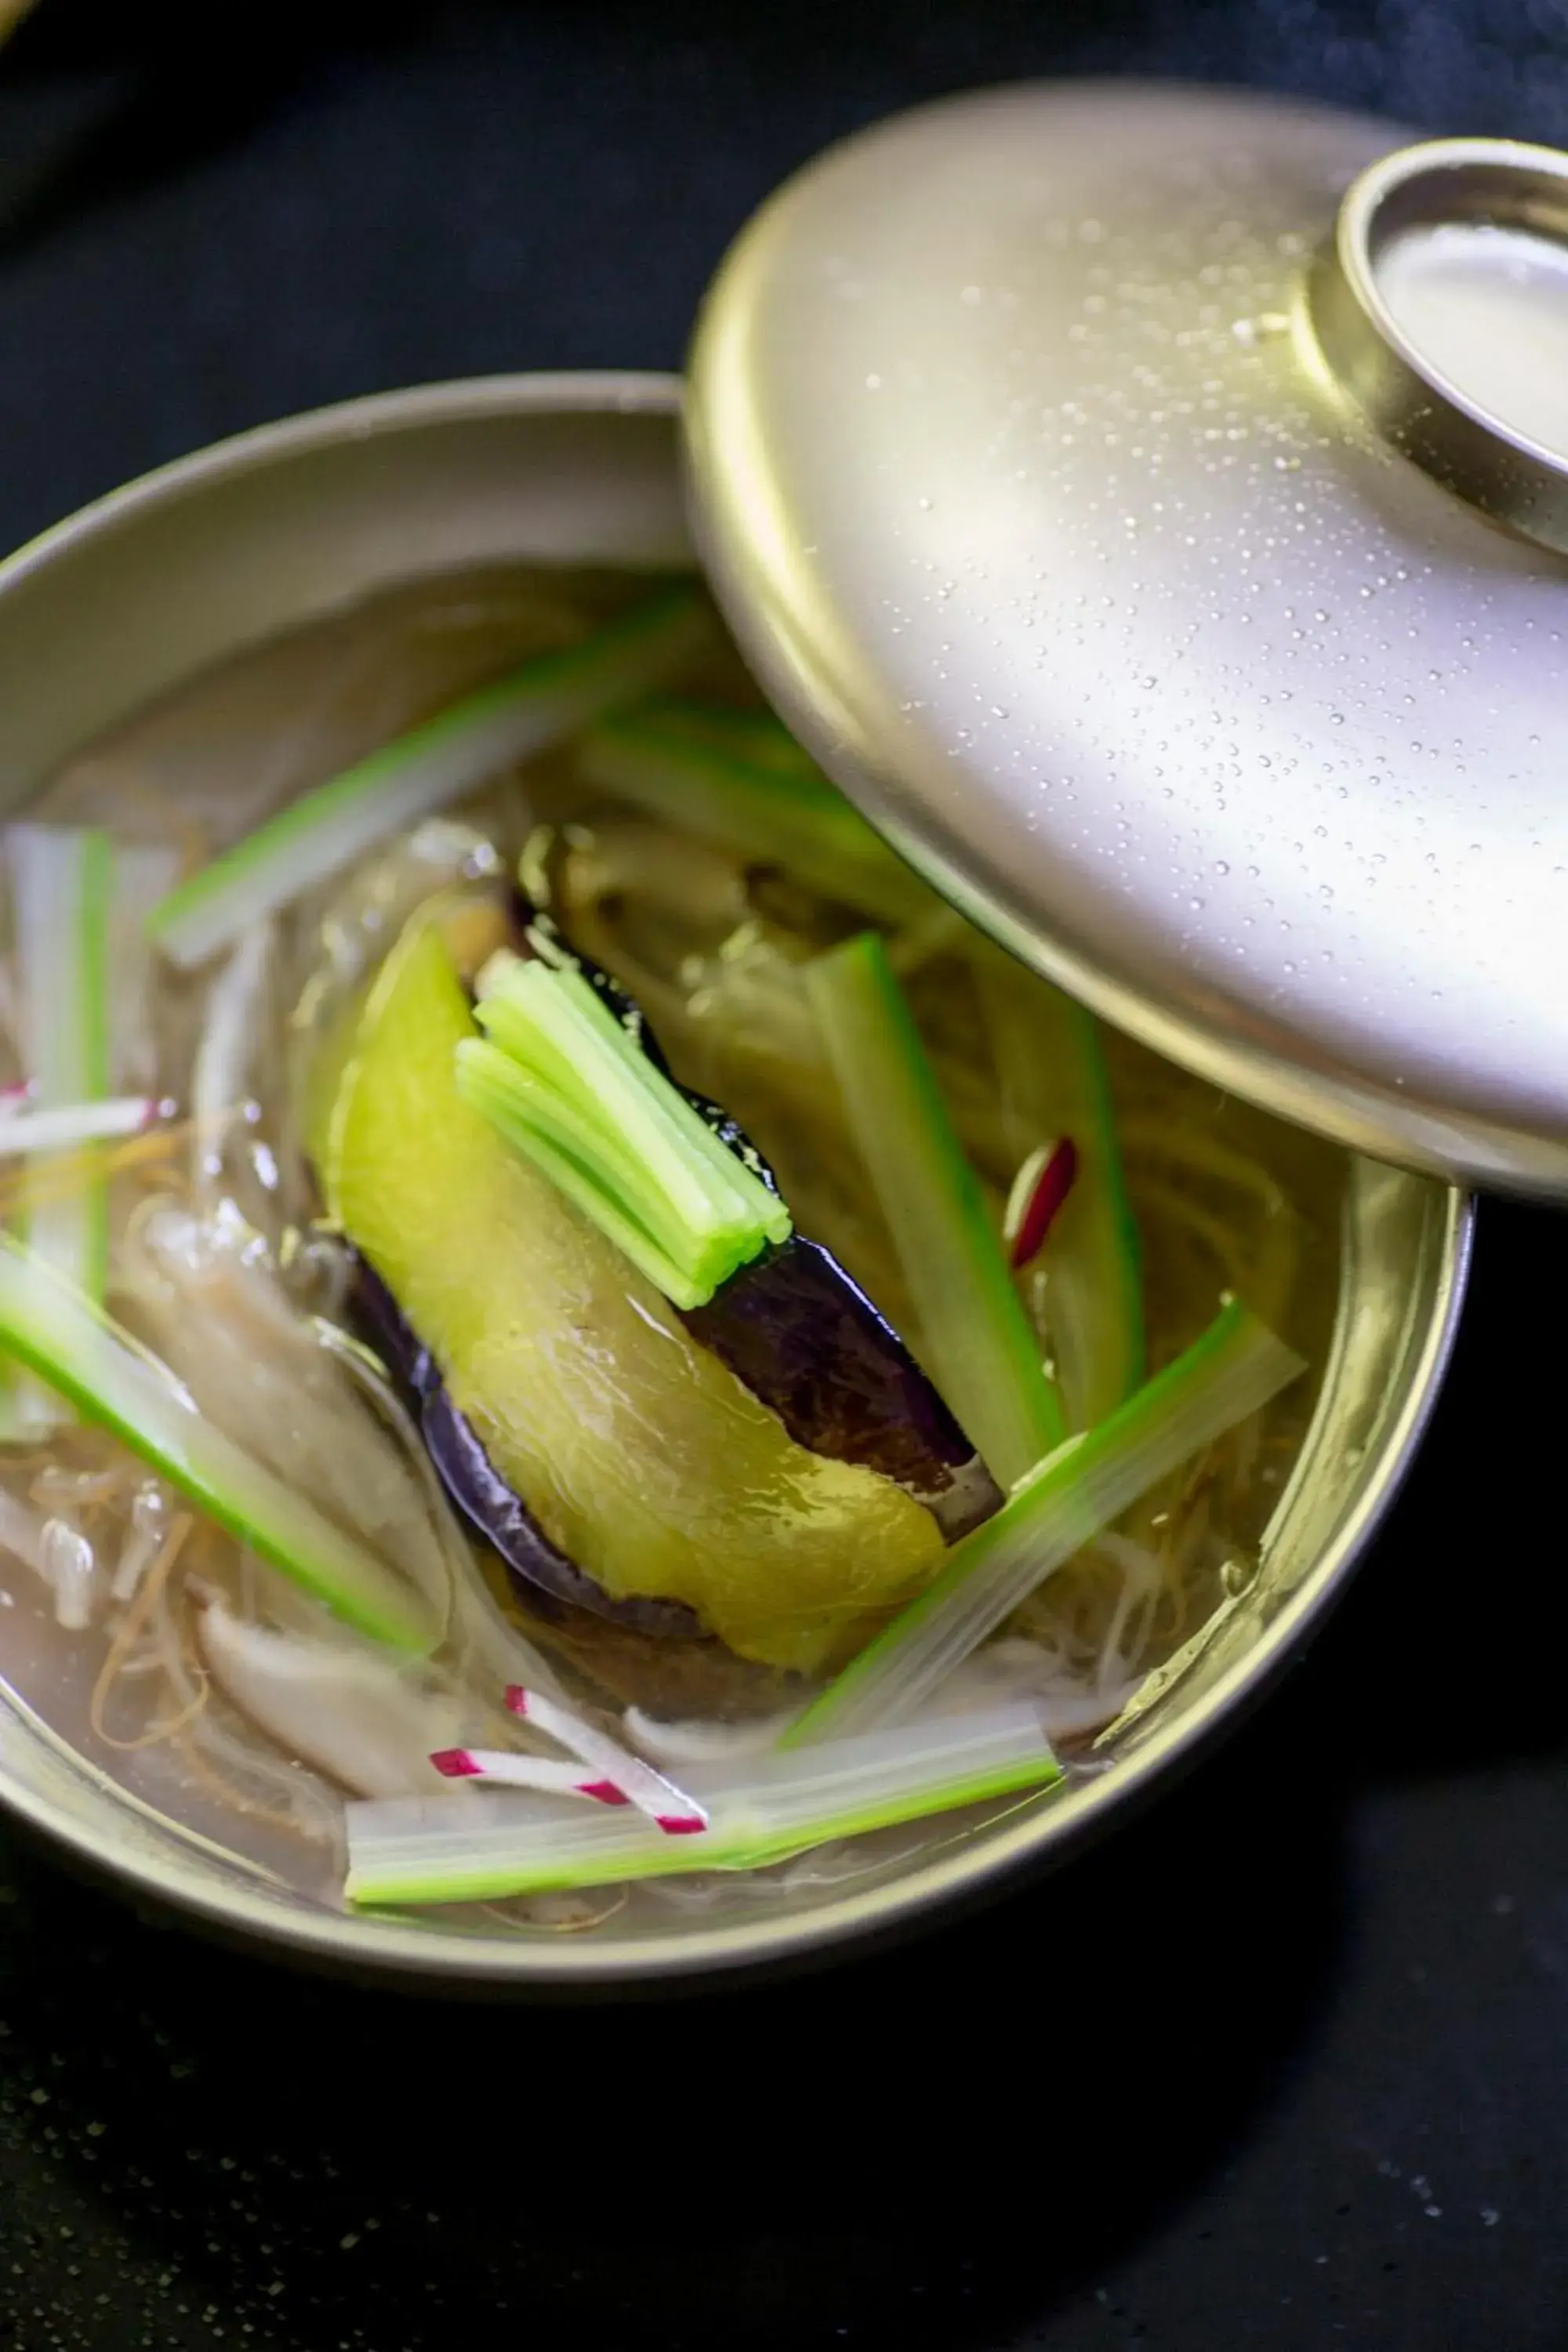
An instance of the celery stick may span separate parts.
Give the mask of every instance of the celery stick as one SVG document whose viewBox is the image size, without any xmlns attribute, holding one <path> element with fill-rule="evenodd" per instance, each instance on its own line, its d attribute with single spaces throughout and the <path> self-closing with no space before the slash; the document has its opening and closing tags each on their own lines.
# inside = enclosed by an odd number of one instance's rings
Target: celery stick
<svg viewBox="0 0 1568 2352">
<path fill-rule="evenodd" d="M 899 926 L 930 912 L 931 894 L 775 721 L 757 714 L 678 704 L 640 705 L 602 720 L 584 733 L 576 749 L 577 766 L 589 782 L 752 861 L 779 866 L 824 895 Z"/>
<path fill-rule="evenodd" d="M 358 1629 L 398 1649 L 424 1653 L 440 1635 L 424 1601 L 375 1556 L 201 1414 L 178 1381 L 98 1312 L 89 1297 L 7 1236 L 0 1235 L 0 1343 L 81 1410 L 84 1417 L 110 1429 L 217 1524 L 252 1547 L 300 1587 Z"/>
<path fill-rule="evenodd" d="M 732 1272 L 791 1232 L 789 1213 L 778 1198 L 705 1123 L 684 1097 L 624 1032 L 579 971 L 500 952 L 479 975 L 477 1017 L 487 1037 L 462 1041 L 457 1048 L 458 1090 L 572 1200 L 680 1307 L 702 1305 Z"/>
<path fill-rule="evenodd" d="M 837 1077 L 848 1121 L 893 1238 L 921 1326 L 927 1370 L 999 1484 L 1011 1487 L 1059 1443 L 1065 1432 L 1061 1408 L 1018 1295 L 977 1180 L 962 1151 L 910 1012 L 879 938 L 867 933 L 805 967 L 809 1000 Z"/>
<path fill-rule="evenodd" d="M 1000 1512 L 955 1545 L 941 1575 L 863 1650 L 783 1736 L 780 1747 L 794 1748 L 907 1718 L 925 1706 L 944 1678 L 1011 1614 L 1037 1585 L 1165 1475 L 1260 1407 L 1305 1370 L 1304 1362 L 1234 1299 L 1198 1340 L 1097 1427 L 1067 1442 L 1011 1495 Z"/>
<path fill-rule="evenodd" d="M 709 1814 L 710 1827 L 699 1835 L 669 1836 L 650 1821 L 561 1800 L 487 1793 L 469 1801 L 395 1800 L 348 1806 L 349 1899 L 363 1906 L 479 1900 L 693 1871 L 755 1868 L 826 1840 L 853 1835 L 1054 1781 L 1060 1772 L 1033 1706 L 1016 1703 L 824 1745 L 800 1756 L 772 1755 L 681 1768 L 682 1787 Z"/>
</svg>

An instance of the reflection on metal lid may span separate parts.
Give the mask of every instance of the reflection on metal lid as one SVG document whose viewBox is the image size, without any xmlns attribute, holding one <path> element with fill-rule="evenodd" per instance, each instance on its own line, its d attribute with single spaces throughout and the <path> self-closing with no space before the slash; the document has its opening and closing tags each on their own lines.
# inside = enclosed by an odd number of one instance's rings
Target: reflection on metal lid
<svg viewBox="0 0 1568 2352">
<path fill-rule="evenodd" d="M 1519 434 L 1542 444 L 1568 463 L 1568 246 L 1529 230 L 1481 222 L 1448 222 L 1413 226 L 1393 239 L 1377 266 L 1384 300 L 1413 347 L 1462 394 Z"/>
<path fill-rule="evenodd" d="M 757 673 L 817 756 L 948 895 L 1111 1020 L 1235 1089 L 1373 1152 L 1497 1181 L 1568 1191 L 1568 801 L 1562 772 L 1568 693 L 1568 567 L 1554 541 L 1563 469 L 1515 416 L 1489 420 L 1479 382 L 1444 395 L 1442 356 L 1417 353 L 1422 276 L 1452 261 L 1443 247 L 1391 252 L 1398 237 L 1456 222 L 1545 237 L 1568 161 L 1486 142 L 1401 150 L 1387 125 L 1238 94 L 1083 84 L 1019 89 L 938 105 L 870 131 L 824 157 L 767 205 L 724 264 L 698 330 L 687 412 L 695 520 L 718 593 Z"/>
</svg>

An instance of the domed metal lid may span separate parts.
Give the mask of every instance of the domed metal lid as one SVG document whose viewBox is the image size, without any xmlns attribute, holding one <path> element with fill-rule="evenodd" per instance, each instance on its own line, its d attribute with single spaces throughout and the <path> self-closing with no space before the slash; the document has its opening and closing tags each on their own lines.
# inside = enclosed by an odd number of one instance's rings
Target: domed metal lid
<svg viewBox="0 0 1568 2352">
<path fill-rule="evenodd" d="M 732 248 L 706 304 L 692 357 L 687 423 L 696 527 L 720 597 L 762 680 L 825 766 L 948 896 L 1113 1022 L 1237 1091 L 1372 1152 L 1491 1182 L 1568 1191 L 1568 159 L 1499 142 L 1405 143 L 1389 125 L 1252 97 L 1121 84 L 1030 87 L 937 105 L 856 137 L 785 185 Z"/>
</svg>

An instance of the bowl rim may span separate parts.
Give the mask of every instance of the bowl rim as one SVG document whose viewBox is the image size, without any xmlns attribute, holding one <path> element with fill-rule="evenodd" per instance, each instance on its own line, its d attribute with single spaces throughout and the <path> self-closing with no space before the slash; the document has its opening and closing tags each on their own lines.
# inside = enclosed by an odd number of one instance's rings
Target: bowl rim
<svg viewBox="0 0 1568 2352">
<path fill-rule="evenodd" d="M 897 1878 L 827 1899 L 805 1911 L 722 1926 L 680 1925 L 655 1937 L 567 1937 L 542 1944 L 455 1937 L 384 1916 L 327 1910 L 279 1914 L 260 1889 L 218 1877 L 198 1853 L 172 1840 L 169 1858 L 118 1853 L 42 1796 L 0 1780 L 0 1805 L 93 1874 L 249 1947 L 274 1948 L 339 1974 L 539 1995 L 735 1975 L 839 1955 L 920 1922 L 928 1926 L 1017 1885 L 1031 1864 L 1058 1863 L 1171 1781 L 1263 1695 L 1341 1593 L 1409 1467 L 1443 1379 L 1466 1287 L 1473 1225 L 1472 1196 L 1430 1179 L 1442 1204 L 1433 1297 L 1401 1408 L 1380 1449 L 1382 1471 L 1248 1652 L 1222 1673 L 1158 1738 L 1044 1811 L 1029 1804 L 976 1844 L 955 1843 Z M 530 414 L 679 415 L 681 381 L 669 373 L 601 370 L 468 377 L 365 395 L 247 429 L 137 477 L 47 529 L 0 563 L 0 604 L 19 582 L 59 555 L 169 499 L 342 440 Z"/>
</svg>

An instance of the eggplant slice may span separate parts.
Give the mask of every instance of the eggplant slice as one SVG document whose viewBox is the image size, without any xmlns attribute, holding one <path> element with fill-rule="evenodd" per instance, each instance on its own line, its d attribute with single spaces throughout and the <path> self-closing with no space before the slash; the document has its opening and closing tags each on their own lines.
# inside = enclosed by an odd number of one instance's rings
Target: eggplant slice
<svg viewBox="0 0 1568 2352">
<path fill-rule="evenodd" d="M 682 1315 L 686 1328 L 781 1422 L 791 1440 L 822 1456 L 870 1468 L 898 1486 L 930 1512 L 949 1545 L 989 1516 L 1002 1502 L 1000 1490 L 952 1415 L 900 1339 L 825 1246 L 796 1234 L 734 1274 L 705 1305 Z M 591 1612 L 629 1632 L 669 1641 L 710 1640 L 695 1612 L 682 1602 L 647 1597 L 616 1598 L 550 1541 L 522 1499 L 495 1467 L 472 1425 L 452 1401 L 434 1357 L 407 1322 L 394 1294 L 361 1256 L 353 1306 L 356 1322 L 403 1391 L 437 1473 L 456 1507 L 549 1616 L 553 1603 Z M 641 1009 L 610 974 L 578 952 L 555 925 L 518 894 L 510 911 L 517 951 L 574 963 L 641 1052 L 679 1086 Z M 684 1087 L 681 1091 L 719 1139 L 776 1193 L 774 1174 L 751 1139 L 721 1107 Z"/>
</svg>

